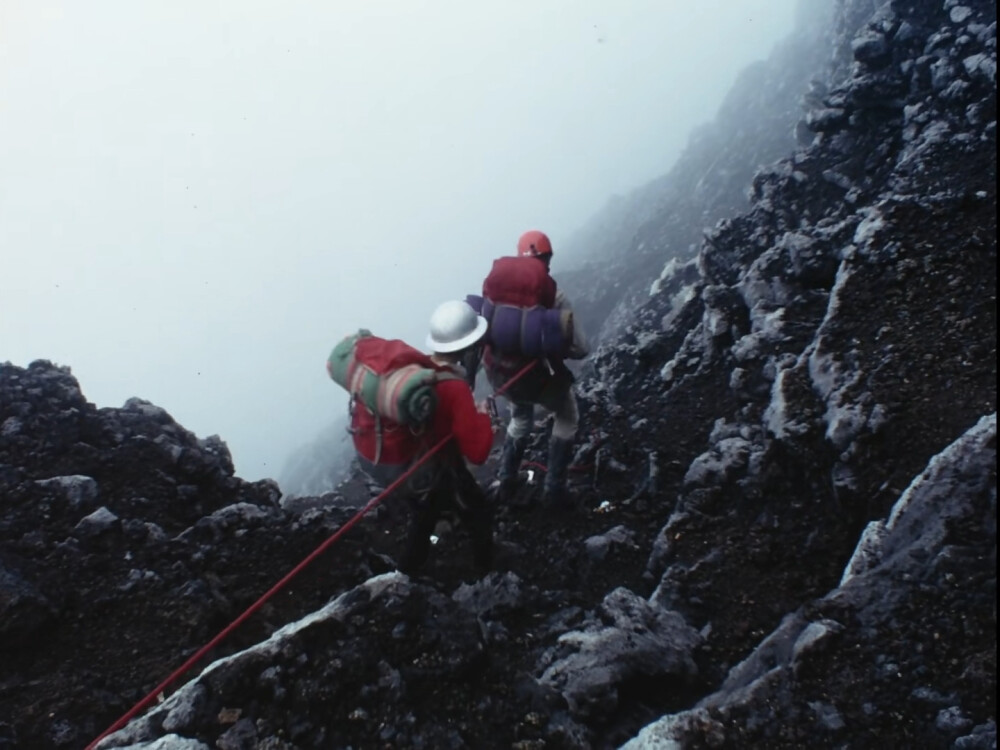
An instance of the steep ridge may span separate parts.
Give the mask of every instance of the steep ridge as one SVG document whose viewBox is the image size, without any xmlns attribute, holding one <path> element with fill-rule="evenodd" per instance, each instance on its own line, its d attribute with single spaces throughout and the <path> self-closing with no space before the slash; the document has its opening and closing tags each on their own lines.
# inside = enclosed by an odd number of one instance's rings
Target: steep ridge
<svg viewBox="0 0 1000 750">
<path fill-rule="evenodd" d="M 748 181 L 750 207 L 739 210 L 731 185 L 710 187 L 720 197 L 687 212 L 687 252 L 660 204 L 600 240 L 622 250 L 585 283 L 597 290 L 610 277 L 626 279 L 610 296 L 589 298 L 592 316 L 610 321 L 580 387 L 583 424 L 575 474 L 582 510 L 564 516 L 497 508 L 502 570 L 477 581 L 460 530 L 443 529 L 426 577 L 410 579 L 393 570 L 403 528 L 393 502 L 381 506 L 218 649 L 216 662 L 101 747 L 208 748 L 418 747 L 994 747 L 996 739 L 996 162 L 995 6 L 988 3 L 843 1 L 809 46 L 824 62 L 801 74 L 808 107 L 787 152 Z M 197 440 L 159 408 L 136 399 L 121 409 L 94 409 L 67 370 L 39 361 L 25 369 L 0 364 L 0 648 L 0 747 L 81 747 L 247 606 L 372 495 L 359 476 L 322 497 L 282 498 L 274 483 L 239 481 L 220 439 Z M 530 458 L 543 462 L 541 435 Z"/>
<path fill-rule="evenodd" d="M 803 110 L 822 88 L 816 79 L 830 58 L 829 34 L 832 4 L 801 2 L 798 8 L 794 34 L 776 46 L 769 58 L 744 69 L 725 98 L 714 120 L 693 132 L 687 147 L 667 173 L 625 196 L 617 196 L 570 238 L 557 260 L 571 264 L 571 270 L 560 272 L 560 282 L 574 300 L 582 303 L 583 324 L 597 342 L 610 339 L 628 324 L 669 257 L 686 261 L 697 255 L 705 229 L 748 208 L 747 189 L 756 170 L 789 154 L 801 140 L 812 137 L 803 120 Z M 605 284 L 592 284 L 594 278 L 606 278 Z"/>
</svg>

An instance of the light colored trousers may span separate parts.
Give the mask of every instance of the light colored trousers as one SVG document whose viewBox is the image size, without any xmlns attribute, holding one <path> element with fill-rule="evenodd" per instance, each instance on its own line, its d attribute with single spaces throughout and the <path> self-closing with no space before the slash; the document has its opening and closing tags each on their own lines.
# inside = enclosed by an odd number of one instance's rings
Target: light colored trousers
<svg viewBox="0 0 1000 750">
<path fill-rule="evenodd" d="M 573 439 L 578 428 L 579 418 L 577 402 L 571 386 L 569 386 L 543 407 L 553 412 L 555 419 L 552 430 L 552 436 L 568 441 Z M 514 440 L 530 435 L 533 425 L 535 403 L 523 401 L 515 402 L 511 401 L 511 419 L 507 427 L 507 435 Z"/>
</svg>

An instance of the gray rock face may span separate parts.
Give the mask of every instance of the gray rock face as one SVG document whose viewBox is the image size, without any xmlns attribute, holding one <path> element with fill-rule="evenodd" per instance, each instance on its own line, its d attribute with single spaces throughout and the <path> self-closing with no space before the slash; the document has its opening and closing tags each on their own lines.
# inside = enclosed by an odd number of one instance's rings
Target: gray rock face
<svg viewBox="0 0 1000 750">
<path fill-rule="evenodd" d="M 393 706 L 433 689 L 437 681 L 459 679 L 484 658 L 476 616 L 429 587 L 413 583 L 403 574 L 395 573 L 375 577 L 299 621 L 284 626 L 262 643 L 216 662 L 163 703 L 121 731 L 105 738 L 98 747 L 151 747 L 168 723 L 174 731 L 213 737 L 214 747 L 243 747 L 246 742 L 276 742 L 285 736 L 300 746 L 344 746 L 334 723 L 307 707 L 310 702 L 353 706 L 353 721 L 375 720 L 374 713 L 383 717 L 383 740 L 414 747 L 452 746 L 447 730 L 440 727 L 420 727 L 406 720 L 406 709 L 396 716 Z M 242 686 L 259 683 L 261 693 L 251 701 L 270 700 L 290 707 L 280 725 L 266 722 L 264 728 L 245 718 L 254 715 L 254 706 L 247 702 Z M 420 619 L 414 628 L 402 632 L 383 624 L 407 612 Z M 219 716 L 223 708 L 227 715 L 242 717 L 230 726 L 220 725 Z M 378 652 L 383 658 L 372 663 L 367 657 Z"/>
<path fill-rule="evenodd" d="M 840 586 L 808 609 L 840 612 L 841 622 L 826 618 L 811 621 L 803 609 L 791 615 L 742 662 L 733 668 L 718 691 L 701 700 L 695 709 L 661 719 L 643 730 L 627 747 L 684 746 L 704 736 L 706 723 L 722 743 L 735 741 L 741 720 L 729 717 L 759 715 L 766 705 L 774 724 L 795 720 L 809 708 L 823 730 L 833 737 L 854 731 L 834 703 L 808 700 L 810 680 L 802 675 L 820 672 L 829 664 L 856 663 L 859 670 L 872 670 L 867 679 L 877 685 L 881 673 L 898 680 L 902 673 L 928 673 L 918 652 L 915 660 L 907 639 L 913 636 L 899 624 L 916 602 L 925 596 L 941 595 L 955 588 L 954 566 L 957 560 L 967 560 L 981 539 L 995 553 L 996 525 L 996 414 L 986 417 L 934 459 L 897 502 L 875 543 L 867 536 L 848 565 Z M 939 736 L 955 738 L 973 729 L 974 722 L 958 705 L 939 709 L 930 724 Z M 929 709 L 950 699 L 926 688 L 915 689 Z M 975 607 L 965 600 L 952 617 L 962 623 Z M 968 529 L 964 541 L 952 540 L 948 529 Z M 759 733 L 779 743 L 783 735 L 774 728 Z M 876 648 L 882 655 L 870 661 L 859 654 Z M 891 632 L 895 628 L 893 639 L 880 640 L 875 634 Z M 872 705 L 867 713 L 878 714 L 886 708 Z M 905 658 L 918 663 L 904 668 L 898 663 Z M 858 677 L 847 680 L 856 686 Z M 948 628 L 940 619 L 937 627 Z"/>
<path fill-rule="evenodd" d="M 491 574 L 472 584 L 461 584 L 451 596 L 455 602 L 467 609 L 478 617 L 506 612 L 516 609 L 522 604 L 523 598 L 521 590 L 521 583 L 516 574 L 509 572 L 503 574 Z"/>
<path fill-rule="evenodd" d="M 648 296 L 650 283 L 672 259 L 687 261 L 697 256 L 704 229 L 745 209 L 746 188 L 757 169 L 787 155 L 795 146 L 795 122 L 801 118 L 800 98 L 814 72 L 822 68 L 828 55 L 829 6 L 814 4 L 802 6 L 796 34 L 776 48 L 769 61 L 746 68 L 726 98 L 715 121 L 694 135 L 686 150 L 667 174 L 624 196 L 617 196 L 567 241 L 567 250 L 581 267 L 557 273 L 558 280 L 570 295 L 594 346 L 610 341 L 635 323 L 636 310 Z M 611 278 L 613 282 L 596 284 L 591 280 Z"/>
<path fill-rule="evenodd" d="M 47 598 L 19 573 L 8 568 L 0 557 L 0 639 L 10 646 L 15 646 L 27 639 L 36 631 L 49 623 L 58 611 Z"/>
<path fill-rule="evenodd" d="M 936 565 L 955 565 L 963 558 L 969 575 L 992 592 L 995 525 L 994 478 L 973 463 L 964 468 L 972 484 L 936 472 L 924 511 L 888 512 L 931 457 L 995 407 L 995 388 L 984 385 L 994 368 L 995 346 L 969 339 L 968 346 L 987 358 L 981 371 L 985 398 L 963 399 L 953 389 L 972 362 L 960 351 L 930 343 L 960 335 L 958 326 L 995 330 L 995 317 L 979 305 L 995 298 L 995 286 L 974 281 L 974 267 L 989 275 L 995 262 L 995 213 L 983 214 L 975 202 L 995 193 L 990 168 L 972 190 L 943 166 L 947 162 L 993 161 L 995 150 L 995 93 L 988 90 L 996 44 L 980 35 L 995 28 L 995 8 L 983 3 L 901 6 L 848 1 L 837 6 L 834 65 L 806 97 L 806 126 L 814 135 L 791 157 L 756 174 L 749 213 L 719 223 L 706 239 L 697 261 L 707 290 L 713 290 L 695 327 L 674 338 L 680 345 L 643 365 L 642 373 L 659 371 L 676 419 L 684 401 L 708 392 L 721 401 L 719 386 L 700 385 L 715 377 L 731 391 L 738 406 L 720 405 L 717 413 L 731 424 L 764 429 L 749 435 L 713 431 L 686 469 L 685 485 L 653 547 L 648 570 L 659 583 L 652 600 L 711 626 L 709 641 L 718 646 L 726 629 L 752 628 L 754 604 L 766 595 L 753 577 L 783 570 L 787 587 L 801 562 L 854 557 L 845 570 L 830 566 L 824 577 L 826 591 L 856 574 L 892 559 L 934 561 L 931 568 L 901 573 L 943 594 Z M 845 685 L 839 701 L 795 699 L 829 653 L 852 639 L 839 596 L 803 614 L 801 598 L 791 597 L 781 626 L 762 625 L 758 650 L 729 673 L 724 702 L 673 716 L 642 735 L 653 746 L 686 738 L 751 747 L 795 747 L 807 740 L 810 725 L 834 741 L 876 725 L 900 735 L 877 703 L 857 701 Z M 961 616 L 941 609 L 902 584 L 897 593 L 885 577 L 862 587 L 881 595 L 892 616 L 870 605 L 885 633 L 921 612 L 979 655 L 990 610 L 966 585 L 954 593 Z M 598 354 L 598 370 L 610 374 L 636 368 L 622 344 Z M 909 655 L 912 666 L 950 685 L 959 676 L 930 657 Z M 916 412 L 938 412 L 935 401 L 951 404 L 948 430 L 931 430 Z M 783 551 L 768 546 L 776 529 L 804 524 L 803 533 Z M 647 402 L 627 397 L 635 376 L 623 378 L 616 407 L 628 409 Z M 974 543 L 939 546 L 944 529 L 962 528 Z M 909 742 L 936 730 L 934 713 L 922 712 Z M 781 704 L 783 730 L 768 731 L 759 717 Z M 907 626 L 903 640 L 923 655 L 934 649 Z M 986 234 L 986 243 L 954 243 L 971 224 Z M 914 221 L 932 238 L 912 254 Z M 720 585 L 745 606 L 719 609 Z M 641 309 L 630 333 L 638 340 L 649 330 Z M 978 705 L 978 722 L 993 711 L 970 693 L 965 703 Z M 924 306 L 917 291 L 895 292 L 914 282 L 932 295 Z M 880 652 L 887 677 L 902 658 Z M 859 683 L 871 680 L 862 664 L 848 670 Z M 943 235 L 932 216 L 956 217 Z M 919 360 L 936 372 L 930 379 L 915 371 Z M 803 585 L 819 596 L 825 585 L 816 580 Z M 731 587 L 721 583 L 723 570 L 736 579 Z M 838 682 L 827 674 L 823 696 Z M 704 540 L 724 538 L 726 544 L 700 546 Z M 971 515 L 963 502 L 975 502 L 980 510 Z M 767 616 L 772 623 L 783 613 L 772 609 Z M 739 290 L 735 305 L 724 291 Z"/>
<path fill-rule="evenodd" d="M 101 507 L 83 518 L 76 526 L 74 530 L 81 536 L 95 536 L 111 530 L 118 521 L 118 517 L 105 507 Z"/>
<path fill-rule="evenodd" d="M 617 546 L 635 547 L 635 534 L 623 526 L 619 525 L 602 534 L 587 538 L 584 542 L 585 551 L 589 559 L 594 562 L 599 562 L 605 559 L 612 547 Z"/>
<path fill-rule="evenodd" d="M 599 618 L 585 623 L 585 628 L 563 634 L 540 678 L 541 684 L 557 689 L 566 700 L 572 715 L 577 718 L 604 717 L 616 708 L 618 687 L 636 676 L 664 678 L 691 678 L 698 672 L 692 655 L 701 637 L 678 614 L 660 609 L 624 589 L 617 589 L 606 597 L 598 613 Z"/>
<path fill-rule="evenodd" d="M 842 586 L 872 570 L 910 565 L 912 560 L 933 560 L 942 553 L 954 527 L 975 524 L 977 533 L 995 534 L 996 495 L 995 460 L 996 418 L 994 414 L 984 418 L 960 440 L 932 460 L 924 473 L 914 479 L 894 506 L 888 520 L 873 521 L 844 571 Z"/>
<path fill-rule="evenodd" d="M 73 509 L 86 509 L 98 498 L 99 490 L 97 483 L 90 477 L 79 475 L 64 476 L 41 480 L 36 480 L 36 485 L 42 489 L 52 491 L 62 495 Z"/>
</svg>

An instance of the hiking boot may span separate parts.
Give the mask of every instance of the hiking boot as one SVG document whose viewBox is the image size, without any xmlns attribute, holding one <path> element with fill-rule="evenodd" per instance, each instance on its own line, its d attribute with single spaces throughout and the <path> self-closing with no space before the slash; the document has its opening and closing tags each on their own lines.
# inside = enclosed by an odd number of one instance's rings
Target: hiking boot
<svg viewBox="0 0 1000 750">
<path fill-rule="evenodd" d="M 497 476 L 499 483 L 494 491 L 494 499 L 499 503 L 506 503 L 512 500 L 517 490 L 520 465 L 528 445 L 529 437 L 525 436 L 516 439 L 507 434 L 502 448 Z"/>
<path fill-rule="evenodd" d="M 572 441 L 555 437 L 551 437 L 549 444 L 547 473 L 544 481 L 542 497 L 542 505 L 547 508 L 556 509 L 573 509 L 576 504 L 576 497 L 567 489 L 567 475 L 570 461 L 572 457 Z"/>
</svg>

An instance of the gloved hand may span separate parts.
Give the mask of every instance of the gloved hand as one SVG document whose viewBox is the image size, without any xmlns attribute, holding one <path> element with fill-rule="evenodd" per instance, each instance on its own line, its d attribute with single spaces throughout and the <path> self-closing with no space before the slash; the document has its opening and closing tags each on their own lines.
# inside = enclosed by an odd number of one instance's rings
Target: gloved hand
<svg viewBox="0 0 1000 750">
<path fill-rule="evenodd" d="M 488 415 L 491 421 L 491 429 L 495 435 L 504 425 L 499 416 L 499 414 L 494 397 L 489 397 L 477 404 L 477 410 L 481 413 Z"/>
</svg>

